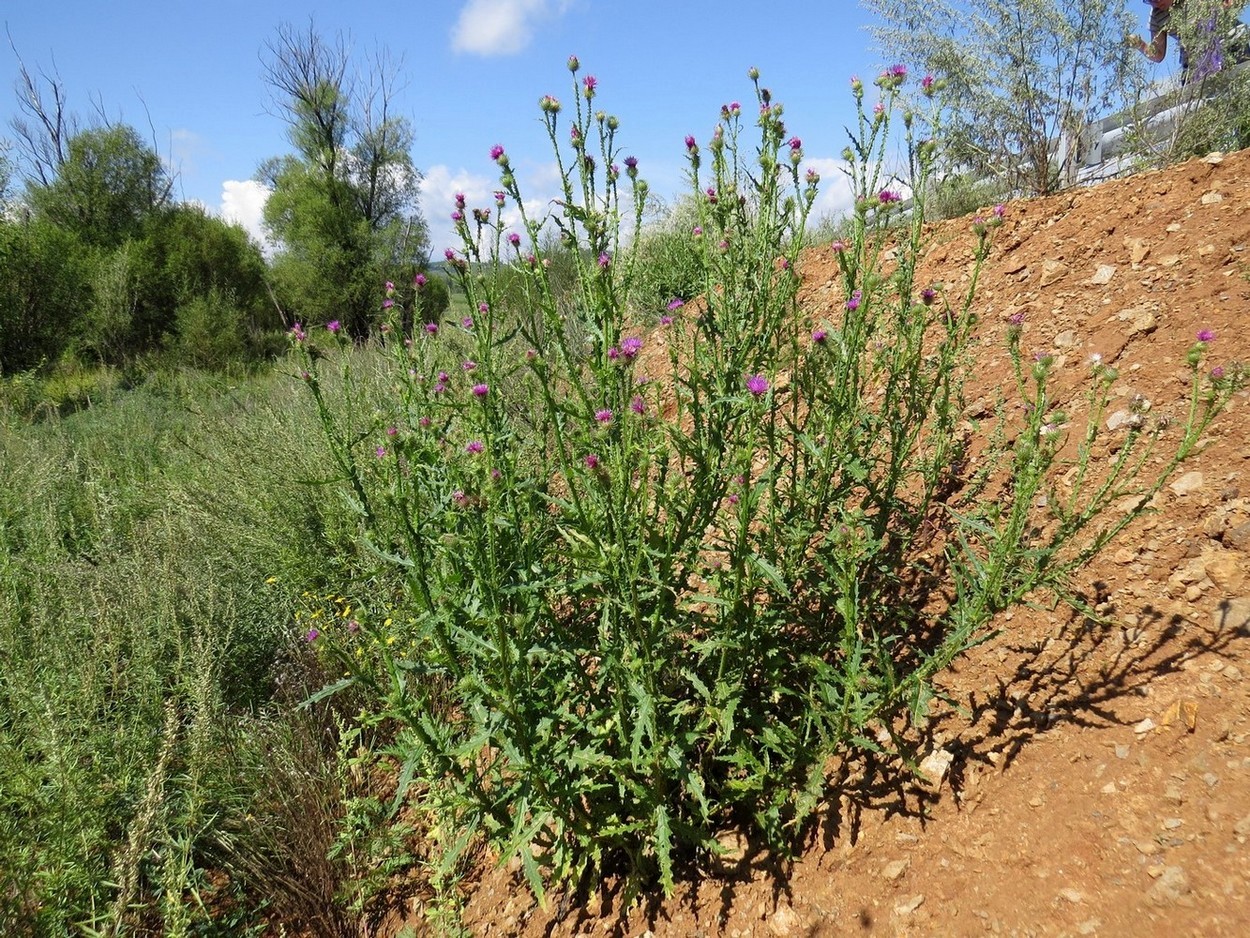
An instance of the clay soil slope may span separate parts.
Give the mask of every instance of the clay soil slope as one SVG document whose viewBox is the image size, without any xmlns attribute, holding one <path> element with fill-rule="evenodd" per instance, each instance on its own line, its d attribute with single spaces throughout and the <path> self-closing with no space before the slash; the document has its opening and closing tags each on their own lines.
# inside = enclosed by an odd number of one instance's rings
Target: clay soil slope
<svg viewBox="0 0 1250 938">
<path fill-rule="evenodd" d="M 679 936 L 812 935 L 1250 935 L 1250 411 L 1250 395 L 1242 391 L 1157 499 L 1157 511 L 1138 520 L 1077 582 L 1105 619 L 1099 624 L 1060 609 L 1005 614 L 999 636 L 961 661 L 942 683 L 959 705 L 936 711 L 925 749 L 951 761 L 936 791 L 903 774 L 877 773 L 832 805 L 814 842 L 798 862 L 780 871 L 746 857 L 736 875 L 687 884 L 671 901 L 653 899 L 625 908 L 610 887 L 584 908 L 540 910 L 516 878 L 501 870 L 484 875 L 469 903 L 465 920 L 474 934 Z M 1143 395 L 1154 414 L 1183 419 L 1190 381 L 1185 356 L 1200 329 L 1216 333 L 1205 368 L 1250 359 L 1250 151 L 1207 158 L 1062 195 L 1010 204 L 978 291 L 980 365 L 970 400 L 1010 382 L 1004 339 L 1010 317 L 1023 313 L 1023 348 L 1055 355 L 1058 386 L 1076 392 L 1095 352 L 1119 371 L 1112 411 Z M 968 277 L 973 239 L 964 218 L 935 226 L 922 277 L 958 290 Z M 804 257 L 804 312 L 833 320 L 840 304 L 834 259 L 827 246 Z"/>
</svg>

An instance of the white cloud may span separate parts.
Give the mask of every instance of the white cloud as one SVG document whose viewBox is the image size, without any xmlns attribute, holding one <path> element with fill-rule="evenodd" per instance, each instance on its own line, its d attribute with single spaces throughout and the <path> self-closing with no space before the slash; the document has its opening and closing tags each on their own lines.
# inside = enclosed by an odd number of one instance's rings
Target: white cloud
<svg viewBox="0 0 1250 938">
<path fill-rule="evenodd" d="M 850 179 L 846 174 L 847 164 L 844 160 L 831 158 L 812 158 L 804 161 L 803 170 L 812 169 L 821 175 L 817 197 L 813 205 L 810 217 L 814 223 L 824 219 L 834 219 L 849 214 L 855 203 Z"/>
<path fill-rule="evenodd" d="M 263 209 L 270 193 L 269 189 L 259 182 L 252 180 L 225 180 L 222 185 L 221 204 L 218 212 L 225 221 L 241 225 L 251 236 L 261 244 L 265 243 L 263 224 Z"/>
<path fill-rule="evenodd" d="M 525 48 L 532 36 L 537 21 L 563 13 L 569 5 L 569 0 L 560 0 L 554 4 L 551 0 L 467 0 L 452 31 L 452 47 L 454 51 L 472 53 L 484 56 L 515 54 Z"/>
<path fill-rule="evenodd" d="M 420 185 L 421 207 L 430 231 L 432 258 L 438 261 L 447 247 L 462 251 L 462 240 L 449 216 L 455 206 L 455 196 L 462 193 L 465 198 L 466 214 L 471 220 L 473 208 L 489 208 L 494 216 L 497 211 L 494 194 L 500 187 L 496 177 L 475 174 L 463 169 L 454 170 L 440 163 L 426 170 Z M 518 174 L 521 190 L 525 197 L 525 212 L 531 220 L 543 222 L 551 208 L 551 200 L 557 196 L 560 177 L 555 164 L 541 164 Z M 516 231 L 528 240 L 528 235 L 520 226 L 520 214 L 510 200 L 501 217 L 506 225 L 505 231 Z"/>
</svg>

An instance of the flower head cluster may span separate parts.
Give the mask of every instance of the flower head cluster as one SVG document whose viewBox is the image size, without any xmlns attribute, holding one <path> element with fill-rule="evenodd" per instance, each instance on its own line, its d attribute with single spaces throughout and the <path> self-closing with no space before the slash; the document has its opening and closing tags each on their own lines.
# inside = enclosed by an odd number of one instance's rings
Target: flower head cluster
<svg viewBox="0 0 1250 938">
<path fill-rule="evenodd" d="M 906 78 L 906 68 L 901 64 L 896 64 L 891 66 L 880 74 L 874 83 L 883 89 L 890 90 L 896 89 L 902 85 Z"/>
<path fill-rule="evenodd" d="M 754 374 L 747 376 L 745 382 L 747 390 L 754 396 L 758 397 L 766 393 L 769 389 L 770 385 L 767 377 L 761 374 Z"/>
</svg>

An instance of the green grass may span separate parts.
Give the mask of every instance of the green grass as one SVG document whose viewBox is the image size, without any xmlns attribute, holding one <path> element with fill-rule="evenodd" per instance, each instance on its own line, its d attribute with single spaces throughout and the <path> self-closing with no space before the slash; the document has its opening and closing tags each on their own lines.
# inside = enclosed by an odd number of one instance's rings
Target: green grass
<svg viewBox="0 0 1250 938">
<path fill-rule="evenodd" d="M 299 743 L 317 729 L 292 706 L 321 675 L 300 675 L 304 654 L 292 637 L 293 597 L 318 583 L 350 540 L 351 520 L 304 482 L 327 475 L 297 382 L 277 372 L 247 379 L 241 386 L 191 373 L 158 375 L 137 391 L 110 393 L 84 411 L 60 418 L 54 408 L 36 408 L 38 423 L 0 414 L 0 721 L 0 933 L 114 933 L 205 934 L 213 917 L 231 935 L 258 921 L 248 908 L 278 904 L 288 874 L 276 856 L 287 832 L 274 829 L 308 821 L 267 796 L 278 776 L 333 776 L 334 742 Z M 208 889 L 208 871 L 225 872 L 240 858 L 229 901 Z M 338 790 L 330 786 L 326 811 L 333 815 Z M 335 885 L 320 889 L 320 900 L 330 904 Z"/>
</svg>

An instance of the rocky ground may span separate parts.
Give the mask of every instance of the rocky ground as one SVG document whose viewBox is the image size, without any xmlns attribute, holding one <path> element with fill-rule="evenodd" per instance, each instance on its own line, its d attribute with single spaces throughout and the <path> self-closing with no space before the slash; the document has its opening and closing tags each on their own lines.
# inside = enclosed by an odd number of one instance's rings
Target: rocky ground
<svg viewBox="0 0 1250 938">
<path fill-rule="evenodd" d="M 488 872 L 475 886 L 464 918 L 473 934 L 670 936 L 827 935 L 1229 935 L 1250 933 L 1250 506 L 1250 393 L 1241 392 L 1156 500 L 1155 512 L 1138 520 L 1083 574 L 1078 584 L 1105 620 L 1099 623 L 1062 609 L 1004 613 L 999 636 L 964 658 L 942 683 L 959 706 L 936 711 L 924 745 L 937 786 L 886 769 L 851 782 L 800 860 L 784 870 L 749 855 L 726 877 L 689 883 L 670 901 L 654 899 L 625 907 L 610 886 L 584 909 L 541 909 L 507 870 Z M 1153 414 L 1183 419 L 1191 376 L 1184 358 L 1200 329 L 1215 332 L 1205 367 L 1250 360 L 1250 155 L 1243 150 L 1056 196 L 1010 204 L 978 291 L 981 347 L 974 399 L 1010 381 L 1004 337 L 1011 317 L 1023 313 L 1023 348 L 1053 354 L 1060 393 L 1070 395 L 1073 421 L 1081 421 L 1079 393 L 1095 352 L 1120 372 L 1108 420 L 1123 420 L 1138 394 L 1150 401 Z M 956 289 L 969 277 L 972 240 L 965 219 L 937 224 L 922 276 Z M 804 258 L 804 309 L 817 321 L 842 303 L 830 249 L 817 248 Z"/>
</svg>

